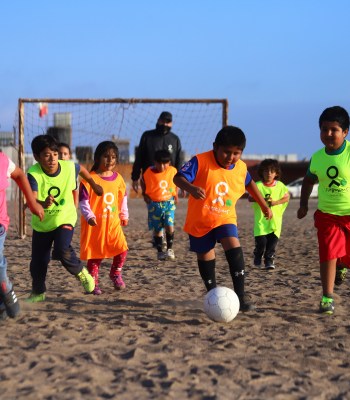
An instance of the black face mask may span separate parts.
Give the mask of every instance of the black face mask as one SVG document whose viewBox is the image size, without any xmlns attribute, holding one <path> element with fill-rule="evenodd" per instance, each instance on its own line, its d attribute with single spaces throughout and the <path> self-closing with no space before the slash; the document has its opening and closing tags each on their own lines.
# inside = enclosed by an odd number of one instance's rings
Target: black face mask
<svg viewBox="0 0 350 400">
<path fill-rule="evenodd" d="M 165 135 L 165 134 L 169 133 L 171 128 L 168 126 L 162 125 L 158 123 L 157 122 L 156 127 L 157 132 L 158 132 Z"/>
</svg>

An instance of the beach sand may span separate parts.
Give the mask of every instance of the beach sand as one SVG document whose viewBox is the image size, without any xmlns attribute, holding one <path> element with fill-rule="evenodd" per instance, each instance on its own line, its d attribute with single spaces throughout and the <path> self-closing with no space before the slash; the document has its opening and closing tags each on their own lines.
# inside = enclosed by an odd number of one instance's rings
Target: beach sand
<svg viewBox="0 0 350 400">
<path fill-rule="evenodd" d="M 178 208 L 174 247 L 176 261 L 157 262 L 146 222 L 147 212 L 142 199 L 129 199 L 130 223 L 125 230 L 130 250 L 124 270 L 125 290 L 116 292 L 108 278 L 110 259 L 103 263 L 100 274 L 102 296 L 85 295 L 80 285 L 58 262 L 51 262 L 47 279 L 47 301 L 37 304 L 24 303 L 31 289 L 29 266 L 31 242 L 30 231 L 25 239 L 18 239 L 14 227 L 14 217 L 8 235 L 5 252 L 9 265 L 8 270 L 21 304 L 21 314 L 14 320 L 1 321 L 1 345 L 0 399 L 75 399 L 257 399 L 350 399 L 350 343 L 348 315 L 349 282 L 335 289 L 336 313 L 332 316 L 319 315 L 318 308 L 321 292 L 316 234 L 312 224 L 316 201 L 312 199 L 308 216 L 301 221 L 296 218 L 298 200 L 292 200 L 285 213 L 282 235 L 277 249 L 276 270 L 266 271 L 253 267 L 253 213 L 247 200 L 241 199 L 237 204 L 239 233 L 246 260 L 246 289 L 256 304 L 257 311 L 240 314 L 229 324 L 211 322 L 204 313 L 202 304 L 205 291 L 197 269 L 195 254 L 189 252 L 187 236 L 182 230 L 187 204 L 186 199 L 181 199 Z M 219 285 L 233 287 L 222 248 L 217 245 L 217 280 Z M 79 226 L 75 232 L 74 247 L 79 251 Z"/>
</svg>

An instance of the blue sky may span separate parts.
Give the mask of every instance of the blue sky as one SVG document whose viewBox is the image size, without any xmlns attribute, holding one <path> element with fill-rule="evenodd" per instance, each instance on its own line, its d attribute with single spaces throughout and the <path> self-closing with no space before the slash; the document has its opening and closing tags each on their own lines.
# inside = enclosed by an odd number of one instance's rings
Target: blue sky
<svg viewBox="0 0 350 400">
<path fill-rule="evenodd" d="M 334 105 L 341 105 L 350 111 L 350 34 L 349 30 L 350 0 L 159 0 L 30 0 L 13 0 L 0 2 L 1 25 L 0 68 L 0 130 L 12 130 L 18 98 L 227 98 L 229 102 L 229 123 L 241 127 L 247 135 L 246 153 L 297 153 L 300 159 L 307 158 L 322 145 L 319 139 L 318 118 L 324 108 Z"/>
</svg>

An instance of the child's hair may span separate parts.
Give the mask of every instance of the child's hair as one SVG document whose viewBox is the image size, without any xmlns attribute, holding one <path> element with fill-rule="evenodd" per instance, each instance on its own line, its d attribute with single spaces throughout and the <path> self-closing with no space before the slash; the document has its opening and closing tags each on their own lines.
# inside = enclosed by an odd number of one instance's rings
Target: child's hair
<svg viewBox="0 0 350 400">
<path fill-rule="evenodd" d="M 342 107 L 338 106 L 334 106 L 332 107 L 326 108 L 322 113 L 319 119 L 319 127 L 321 128 L 322 123 L 325 122 L 338 122 L 343 131 L 347 129 L 349 129 L 349 115 L 347 111 Z"/>
<path fill-rule="evenodd" d="M 275 159 L 265 159 L 259 164 L 258 171 L 258 176 L 263 180 L 264 178 L 263 173 L 267 170 L 273 170 L 276 174 L 276 178 L 280 179 L 281 177 L 281 169 L 279 164 L 277 160 Z"/>
<path fill-rule="evenodd" d="M 59 145 L 57 141 L 54 137 L 50 135 L 45 134 L 43 135 L 39 135 L 35 137 L 34 138 L 31 143 L 31 145 L 32 151 L 34 155 L 39 156 L 42 151 L 46 148 L 48 148 L 52 151 L 54 151 L 58 152 L 59 150 Z"/>
<path fill-rule="evenodd" d="M 61 141 L 58 145 L 59 149 L 60 147 L 64 147 L 67 148 L 70 154 L 72 154 L 71 148 L 70 148 L 69 144 L 62 142 Z"/>
<path fill-rule="evenodd" d="M 109 150 L 113 150 L 115 152 L 116 156 L 116 163 L 120 162 L 119 161 L 119 151 L 117 146 L 114 142 L 110 141 L 104 141 L 100 143 L 99 143 L 95 150 L 94 155 L 94 163 L 90 171 L 94 171 L 98 170 L 98 169 L 102 155 L 105 153 Z"/>
<path fill-rule="evenodd" d="M 171 159 L 171 155 L 169 151 L 165 149 L 163 150 L 157 150 L 154 155 L 154 161 L 160 163 L 169 163 Z"/>
<path fill-rule="evenodd" d="M 241 149 L 243 151 L 246 145 L 246 138 L 244 133 L 240 128 L 233 126 L 225 126 L 217 133 L 214 144 L 218 146 L 225 146 L 223 147 L 231 146 L 235 146 Z"/>
</svg>

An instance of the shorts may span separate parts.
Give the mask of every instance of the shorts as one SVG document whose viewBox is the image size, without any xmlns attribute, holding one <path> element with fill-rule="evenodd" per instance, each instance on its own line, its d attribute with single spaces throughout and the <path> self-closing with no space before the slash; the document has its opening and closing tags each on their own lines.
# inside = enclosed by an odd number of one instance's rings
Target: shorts
<svg viewBox="0 0 350 400">
<path fill-rule="evenodd" d="M 319 259 L 321 263 L 331 260 L 350 255 L 350 216 L 341 216 L 324 213 L 318 210 L 314 214 L 314 225 L 317 230 L 318 243 L 319 247 Z"/>
<path fill-rule="evenodd" d="M 176 206 L 174 200 L 167 200 L 169 201 L 157 202 L 151 202 L 147 205 L 148 209 L 148 223 L 149 229 L 154 231 L 159 232 L 166 226 L 173 226 L 174 222 Z"/>
<path fill-rule="evenodd" d="M 222 238 L 229 237 L 233 237 L 238 238 L 238 230 L 236 225 L 232 224 L 226 224 L 217 227 L 213 229 L 203 236 L 199 237 L 194 237 L 196 236 L 189 235 L 190 247 L 190 251 L 198 253 L 206 253 L 215 247 L 216 243 L 219 242 Z"/>
</svg>

